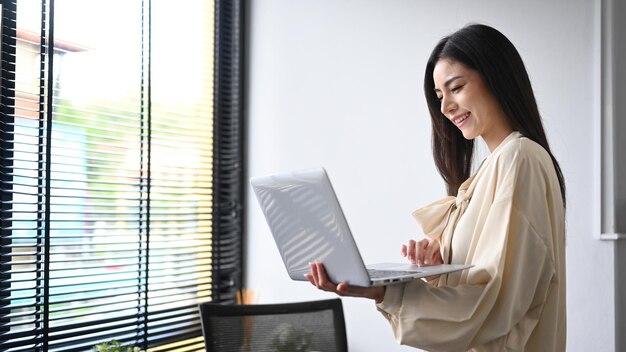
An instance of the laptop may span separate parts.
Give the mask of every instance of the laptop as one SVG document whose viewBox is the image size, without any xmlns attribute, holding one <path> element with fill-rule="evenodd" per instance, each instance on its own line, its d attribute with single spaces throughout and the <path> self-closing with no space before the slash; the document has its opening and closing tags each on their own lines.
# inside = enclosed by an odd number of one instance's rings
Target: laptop
<svg viewBox="0 0 626 352">
<path fill-rule="evenodd" d="M 306 280 L 304 274 L 310 272 L 309 263 L 317 261 L 323 263 L 329 279 L 336 283 L 344 282 L 351 285 L 367 287 L 385 285 L 458 271 L 471 267 L 471 265 L 449 264 L 426 266 L 419 266 L 408 263 L 384 263 L 365 265 L 356 244 L 325 169 L 317 168 L 263 176 L 251 177 L 250 182 L 270 229 L 288 273 L 293 280 Z"/>
</svg>

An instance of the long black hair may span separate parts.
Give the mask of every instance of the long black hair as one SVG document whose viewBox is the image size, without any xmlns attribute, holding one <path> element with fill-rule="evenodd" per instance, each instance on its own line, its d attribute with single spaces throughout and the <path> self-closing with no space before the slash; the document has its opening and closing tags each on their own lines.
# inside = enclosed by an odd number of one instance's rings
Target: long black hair
<svg viewBox="0 0 626 352">
<path fill-rule="evenodd" d="M 550 155 L 560 184 L 562 198 L 565 206 L 565 183 L 561 169 L 549 146 L 530 81 L 522 59 L 514 46 L 504 35 L 494 28 L 480 24 L 471 24 L 440 40 L 432 51 L 426 67 L 424 81 L 424 90 L 432 121 L 432 146 L 435 163 L 447 186 L 449 195 L 456 195 L 460 184 L 470 176 L 474 146 L 474 141 L 465 139 L 460 130 L 449 121 L 441 112 L 441 103 L 435 92 L 433 73 L 435 66 L 440 59 L 450 59 L 478 72 L 488 88 L 500 105 L 512 129 L 541 145 Z"/>
</svg>

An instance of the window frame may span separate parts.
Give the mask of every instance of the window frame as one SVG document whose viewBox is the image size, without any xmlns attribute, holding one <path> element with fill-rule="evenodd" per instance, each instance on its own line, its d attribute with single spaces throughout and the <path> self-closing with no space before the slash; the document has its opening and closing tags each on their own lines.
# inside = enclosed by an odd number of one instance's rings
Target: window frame
<svg viewBox="0 0 626 352">
<path fill-rule="evenodd" d="M 244 0 L 215 0 L 214 55 L 214 95 L 213 184 L 214 198 L 212 206 L 213 222 L 212 233 L 214 241 L 212 248 L 213 264 L 212 301 L 225 304 L 234 303 L 243 281 L 243 263 L 242 248 L 243 244 L 244 158 L 244 24 Z M 0 181 L 0 197 L 3 215 L 10 212 L 11 191 L 4 188 L 12 181 L 9 170 L 13 167 L 11 137 L 15 111 L 15 58 L 11 61 L 1 61 L 0 79 L 2 83 L 0 107 L 1 120 L 0 135 Z M 11 218 L 2 216 L 0 220 L 0 238 L 2 246 L 0 253 L 1 276 L 0 293 L 0 333 L 8 332 L 6 325 L 10 311 L 6 308 L 9 293 L 4 290 L 11 288 L 8 283 L 11 257 L 7 255 L 11 241 Z M 1 35 L 2 57 L 16 56 L 16 6 L 14 2 L 8 2 L 1 5 L 2 20 Z M 48 33 L 49 43 L 48 71 L 52 71 L 54 54 L 53 23 L 54 0 L 47 0 L 51 7 L 50 13 L 52 30 Z M 42 334 L 47 337 L 49 329 L 44 307 Z M 185 338 L 201 336 L 201 329 L 198 325 L 194 332 L 185 334 Z M 149 346 L 149 337 L 144 335 L 144 343 L 139 345 L 144 350 L 157 346 Z M 52 114 L 52 94 L 47 94 L 48 114 Z M 45 337 L 38 350 L 47 351 L 47 342 Z M 146 326 L 145 322 L 138 322 L 137 327 Z M 48 87 L 53 77 L 50 73 Z M 171 342 L 177 341 L 175 336 Z M 48 290 L 45 284 L 43 290 Z"/>
<path fill-rule="evenodd" d="M 215 0 L 216 5 L 215 16 L 215 38 L 214 129 L 214 149 L 215 153 L 213 169 L 215 174 L 213 188 L 215 193 L 213 233 L 217 235 L 218 246 L 225 252 L 233 251 L 237 254 L 229 261 L 221 261 L 222 253 L 213 253 L 218 260 L 217 271 L 214 277 L 221 278 L 214 286 L 215 297 L 220 297 L 219 303 L 230 304 L 237 303 L 237 294 L 243 286 L 244 275 L 243 268 L 244 211 L 243 204 L 245 196 L 244 141 L 244 79 L 245 13 L 244 0 Z"/>
</svg>

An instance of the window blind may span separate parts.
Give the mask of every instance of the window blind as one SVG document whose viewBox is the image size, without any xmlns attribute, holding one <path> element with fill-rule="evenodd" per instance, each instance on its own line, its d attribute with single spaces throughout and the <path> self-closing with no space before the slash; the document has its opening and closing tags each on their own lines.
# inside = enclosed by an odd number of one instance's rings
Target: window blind
<svg viewBox="0 0 626 352">
<path fill-rule="evenodd" d="M 206 301 L 233 302 L 241 281 L 242 181 L 242 8 L 238 1 L 187 0 L 181 4 L 161 1 L 115 0 L 103 2 L 67 0 L 16 0 L 2 3 L 2 85 L 0 133 L 1 227 L 1 351 L 83 351 L 111 339 L 152 351 L 203 351 L 197 304 Z"/>
</svg>

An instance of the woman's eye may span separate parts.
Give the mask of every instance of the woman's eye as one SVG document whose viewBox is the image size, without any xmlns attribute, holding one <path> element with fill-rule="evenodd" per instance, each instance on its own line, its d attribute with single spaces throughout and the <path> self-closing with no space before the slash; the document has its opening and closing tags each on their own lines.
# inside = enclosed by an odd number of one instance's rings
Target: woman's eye
<svg viewBox="0 0 626 352">
<path fill-rule="evenodd" d="M 459 91 L 460 91 L 463 86 L 457 86 L 450 89 L 450 91 L 454 93 L 458 92 Z"/>
</svg>

